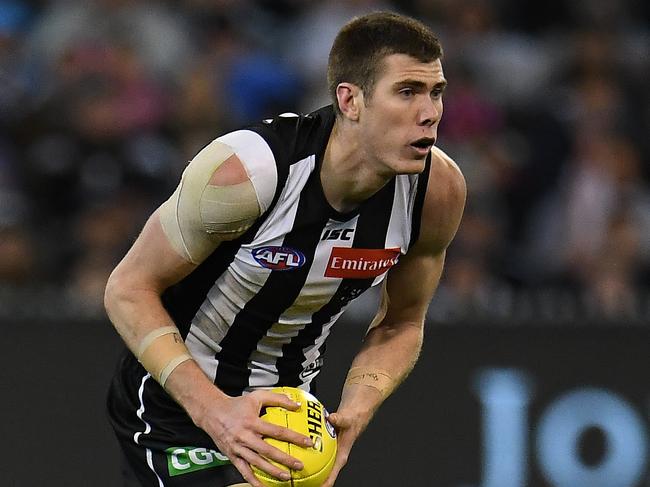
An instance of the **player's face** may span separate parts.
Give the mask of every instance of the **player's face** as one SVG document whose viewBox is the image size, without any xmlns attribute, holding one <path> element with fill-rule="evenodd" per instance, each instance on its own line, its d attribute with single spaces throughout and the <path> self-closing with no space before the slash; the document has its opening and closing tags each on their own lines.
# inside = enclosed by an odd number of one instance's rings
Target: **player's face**
<svg viewBox="0 0 650 487">
<path fill-rule="evenodd" d="M 371 98 L 367 100 L 360 120 L 366 146 L 371 152 L 371 156 L 388 170 L 400 174 L 420 173 L 424 168 L 425 160 L 437 137 L 437 128 L 443 112 L 442 95 L 446 84 L 440 60 L 423 63 L 412 57 L 404 54 L 392 54 L 384 58 L 384 67 L 376 83 Z"/>
</svg>

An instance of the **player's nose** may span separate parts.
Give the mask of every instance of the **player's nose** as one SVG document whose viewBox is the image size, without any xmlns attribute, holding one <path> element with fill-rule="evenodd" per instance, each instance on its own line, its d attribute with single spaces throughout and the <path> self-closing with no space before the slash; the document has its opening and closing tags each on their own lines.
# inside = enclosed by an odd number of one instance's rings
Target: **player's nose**
<svg viewBox="0 0 650 487">
<path fill-rule="evenodd" d="M 424 99 L 418 113 L 418 125 L 423 126 L 430 126 L 434 124 L 439 121 L 441 114 L 441 107 L 437 104 L 430 98 L 424 98 Z"/>
</svg>

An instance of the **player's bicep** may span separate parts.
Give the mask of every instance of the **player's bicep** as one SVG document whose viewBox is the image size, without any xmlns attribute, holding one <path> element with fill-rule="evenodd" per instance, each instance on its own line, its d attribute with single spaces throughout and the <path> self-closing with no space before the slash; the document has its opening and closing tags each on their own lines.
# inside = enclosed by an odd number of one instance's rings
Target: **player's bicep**
<svg viewBox="0 0 650 487">
<path fill-rule="evenodd" d="M 381 324 L 388 325 L 399 323 L 423 324 L 429 304 L 439 282 L 444 265 L 445 251 L 435 254 L 414 254 L 405 256 L 389 273 L 383 284 L 380 306 L 377 314 L 370 327 L 372 328 Z"/>
<path fill-rule="evenodd" d="M 466 197 L 466 188 L 464 179 L 457 165 L 443 152 L 436 149 L 432 159 L 432 164 L 429 179 L 429 190 L 425 197 L 421 219 L 421 230 L 419 238 L 397 265 L 390 270 L 384 285 L 380 309 L 371 326 L 375 326 L 382 322 L 386 324 L 404 322 L 423 323 L 428 307 L 442 275 L 447 247 L 451 242 L 460 224 Z"/>
<path fill-rule="evenodd" d="M 179 281 L 193 270 L 196 266 L 178 254 L 169 241 L 162 228 L 158 214 L 160 210 L 156 210 L 149 218 L 135 242 L 113 272 L 109 280 L 109 288 L 119 288 L 121 292 L 128 292 L 146 290 L 153 291 L 159 294 L 166 288 Z"/>
<path fill-rule="evenodd" d="M 263 205 L 258 196 L 259 191 L 254 185 L 248 169 L 232 147 L 216 139 L 201 151 L 189 164 L 184 172 L 179 185 L 171 196 L 160 208 L 158 212 L 162 228 L 172 247 L 179 255 L 189 262 L 196 264 L 201 262 L 216 249 L 220 242 L 237 238 L 250 228 L 261 212 Z"/>
</svg>

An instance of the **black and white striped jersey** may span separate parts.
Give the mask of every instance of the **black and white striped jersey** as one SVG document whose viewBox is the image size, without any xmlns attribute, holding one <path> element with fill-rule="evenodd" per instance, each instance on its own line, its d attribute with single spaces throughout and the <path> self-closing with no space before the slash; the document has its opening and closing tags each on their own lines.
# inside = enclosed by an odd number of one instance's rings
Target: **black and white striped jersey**
<svg viewBox="0 0 650 487">
<path fill-rule="evenodd" d="M 430 164 L 430 155 L 424 172 L 418 175 L 399 175 L 353 211 L 343 214 L 331 207 L 324 196 L 320 178 L 320 166 L 335 119 L 333 108 L 329 106 L 304 116 L 284 115 L 226 135 L 223 139 L 236 152 L 258 153 L 276 166 L 277 182 L 270 204 L 252 227 L 237 240 L 223 243 L 192 273 L 163 294 L 163 303 L 179 328 L 191 353 L 204 372 L 228 395 L 238 395 L 256 388 L 282 385 L 302 387 L 308 391 L 323 362 L 324 344 L 332 326 L 352 300 L 384 279 L 388 270 L 406 253 L 417 237 Z"/>
<path fill-rule="evenodd" d="M 383 280 L 387 272 L 409 248 L 417 230 L 412 223 L 419 213 L 426 187 L 427 174 L 398 176 L 353 212 L 342 214 L 331 207 L 324 196 L 318 171 L 335 118 L 331 106 L 305 116 L 284 115 L 221 138 L 237 152 L 244 149 L 272 155 L 277 168 L 278 179 L 272 204 L 243 238 L 219 248 L 191 275 L 164 295 L 164 304 L 186 336 L 187 346 L 202 369 L 225 392 L 235 395 L 254 388 L 278 385 L 307 386 L 319 371 L 323 346 L 333 324 L 353 299 Z"/>
</svg>

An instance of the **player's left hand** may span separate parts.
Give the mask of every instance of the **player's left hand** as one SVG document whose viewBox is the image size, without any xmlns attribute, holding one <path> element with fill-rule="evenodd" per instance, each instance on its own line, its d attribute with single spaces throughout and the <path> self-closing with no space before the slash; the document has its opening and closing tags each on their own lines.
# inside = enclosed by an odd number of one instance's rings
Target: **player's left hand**
<svg viewBox="0 0 650 487">
<path fill-rule="evenodd" d="M 349 411 L 347 412 L 342 410 L 330 414 L 328 418 L 329 422 L 333 425 L 337 433 L 337 452 L 335 462 L 332 471 L 327 479 L 322 485 L 322 487 L 332 487 L 336 480 L 340 471 L 346 465 L 351 450 L 354 443 L 369 422 L 371 416 Z"/>
</svg>

